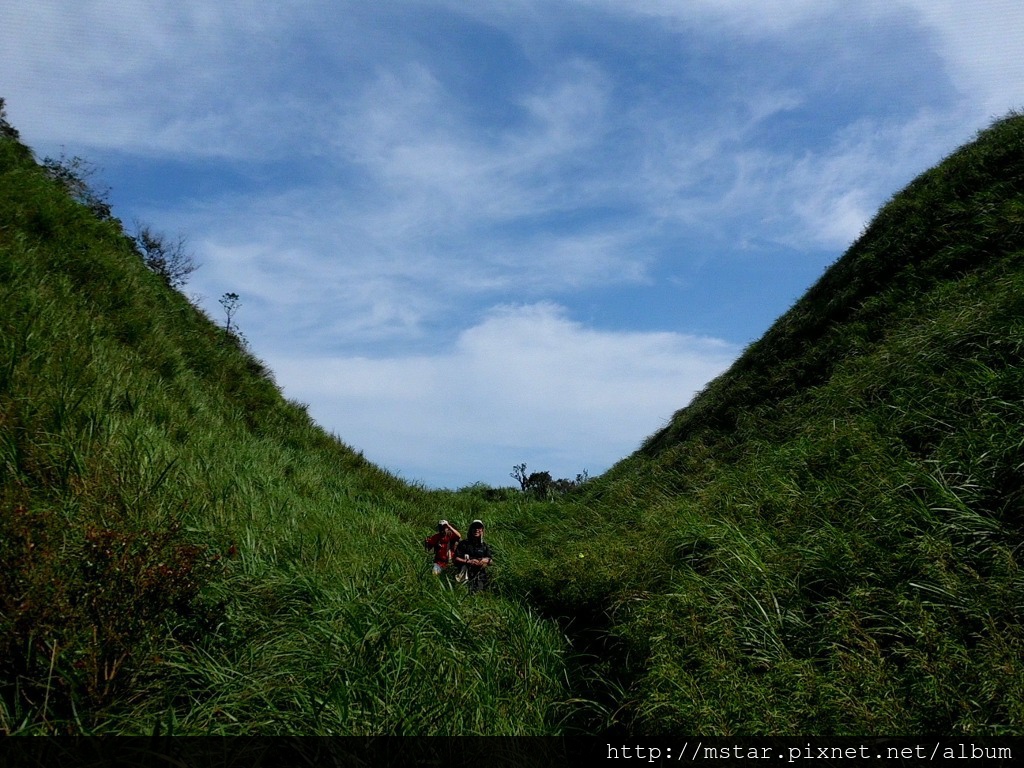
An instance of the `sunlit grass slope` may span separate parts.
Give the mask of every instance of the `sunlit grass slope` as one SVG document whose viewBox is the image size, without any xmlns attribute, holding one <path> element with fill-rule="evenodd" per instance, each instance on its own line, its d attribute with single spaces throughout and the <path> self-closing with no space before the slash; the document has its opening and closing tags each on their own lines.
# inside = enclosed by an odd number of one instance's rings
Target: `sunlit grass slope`
<svg viewBox="0 0 1024 768">
<path fill-rule="evenodd" d="M 1012 116 L 997 123 L 892 199 L 853 246 L 769 332 L 636 453 L 590 484 L 575 502 L 517 521 L 522 541 L 532 540 L 512 576 L 550 612 L 574 618 L 595 658 L 586 690 L 608 706 L 605 720 L 638 733 L 1024 733 L 1024 577 L 1020 571 L 1024 528 L 1024 117 Z M 604 638 L 586 632 L 606 628 Z"/>
<path fill-rule="evenodd" d="M 1004 119 L 892 199 L 848 253 L 732 367 L 632 456 L 558 502 L 541 503 L 515 491 L 426 492 L 383 472 L 312 423 L 302 406 L 285 400 L 259 360 L 144 265 L 118 223 L 73 200 L 0 120 L 0 733 L 554 733 L 566 728 L 665 734 L 1024 733 L 1024 579 L 1020 571 L 1024 515 L 1024 117 Z M 474 598 L 435 583 L 418 542 L 442 516 L 462 524 L 483 516 L 500 562 L 495 594 Z"/>
<path fill-rule="evenodd" d="M 376 468 L 312 422 L 301 405 L 285 401 L 261 362 L 143 264 L 116 220 L 96 216 L 42 170 L 8 125 L 0 133 L 0 733 L 504 733 L 556 732 L 565 697 L 564 640 L 555 627 L 515 601 L 493 595 L 471 600 L 462 592 L 438 588 L 419 543 L 441 516 L 464 522 L 483 512 L 479 502 L 468 496 L 423 492 Z"/>
</svg>

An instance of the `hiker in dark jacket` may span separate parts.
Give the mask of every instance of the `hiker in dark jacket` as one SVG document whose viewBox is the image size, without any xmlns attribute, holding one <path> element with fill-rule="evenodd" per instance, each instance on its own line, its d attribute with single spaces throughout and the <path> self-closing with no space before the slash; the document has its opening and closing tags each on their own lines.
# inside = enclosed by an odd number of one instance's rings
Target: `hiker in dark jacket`
<svg viewBox="0 0 1024 768">
<path fill-rule="evenodd" d="M 489 545 L 484 542 L 484 526 L 481 520 L 474 520 L 470 526 L 467 538 L 461 541 L 456 549 L 455 562 L 468 575 L 468 587 L 470 592 L 478 592 L 487 588 L 489 581 L 488 569 L 493 563 L 493 556 Z"/>
<path fill-rule="evenodd" d="M 438 525 L 437 532 L 423 541 L 425 549 L 432 550 L 434 554 L 433 573 L 438 576 L 449 566 L 455 554 L 456 546 L 461 538 L 461 534 L 446 520 L 441 520 Z"/>
</svg>

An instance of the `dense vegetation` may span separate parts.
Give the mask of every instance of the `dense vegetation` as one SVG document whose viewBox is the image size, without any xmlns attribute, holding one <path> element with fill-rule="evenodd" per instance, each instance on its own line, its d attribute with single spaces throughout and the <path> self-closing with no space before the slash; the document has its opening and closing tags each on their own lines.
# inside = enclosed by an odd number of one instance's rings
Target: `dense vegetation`
<svg viewBox="0 0 1024 768">
<path fill-rule="evenodd" d="M 236 333 L 218 326 L 175 290 L 116 220 L 35 159 L 0 115 L 0 650 L 0 733 L 550 733 L 615 729 L 636 734 L 1024 732 L 1024 584 L 1019 567 L 1024 526 L 1024 117 L 1003 119 L 892 200 L 844 257 L 727 372 L 640 449 L 604 475 L 549 495 L 472 486 L 460 492 L 427 492 L 388 475 L 311 422 L 302 405 L 288 402 Z M 431 578 L 419 543 L 441 516 L 460 523 L 484 516 L 501 565 L 493 594 L 471 597 Z"/>
</svg>

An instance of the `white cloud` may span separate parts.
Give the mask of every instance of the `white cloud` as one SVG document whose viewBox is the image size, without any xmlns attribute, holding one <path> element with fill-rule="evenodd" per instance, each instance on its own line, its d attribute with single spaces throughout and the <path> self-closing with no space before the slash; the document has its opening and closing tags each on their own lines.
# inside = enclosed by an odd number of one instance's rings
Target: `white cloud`
<svg viewBox="0 0 1024 768">
<path fill-rule="evenodd" d="M 480 323 L 463 331 L 452 349 L 437 356 L 304 358 L 270 356 L 269 360 L 288 396 L 313 403 L 312 414 L 377 463 L 399 471 L 409 479 L 458 485 L 478 480 L 502 485 L 512 464 L 526 460 L 532 467 L 571 477 L 585 468 L 594 475 L 633 450 L 671 414 L 734 359 L 738 348 L 718 340 L 673 333 L 610 332 L 589 328 L 569 319 L 563 308 L 547 303 L 494 308 Z"/>
<path fill-rule="evenodd" d="M 941 42 L 940 51 L 947 63 L 948 71 L 964 96 L 973 105 L 972 119 L 986 120 L 1002 116 L 1011 109 L 1024 109 L 1024 58 L 1021 54 L 1021 41 L 1024 37 L 1024 5 L 1018 0 L 983 0 L 966 3 L 953 0 L 900 0 L 906 5 L 914 9 L 923 21 L 936 31 Z"/>
<path fill-rule="evenodd" d="M 524 117 L 517 125 L 491 133 L 479 132 L 438 79 L 422 66 L 380 71 L 352 103 L 333 134 L 333 162 L 345 181 L 322 177 L 285 192 L 208 200 L 179 215 L 178 227 L 191 233 L 204 267 L 193 283 L 213 297 L 229 289 L 260 300 L 270 326 L 263 340 L 276 347 L 271 335 L 294 324 L 315 329 L 307 344 L 333 336 L 356 343 L 371 339 L 414 338 L 468 301 L 525 300 L 595 285 L 643 281 L 652 255 L 643 242 L 648 223 L 595 218 L 587 223 L 563 225 L 559 217 L 599 200 L 618 206 L 620 180 L 606 178 L 600 169 L 578 170 L 581 163 L 597 161 L 591 146 L 603 129 L 608 89 L 599 70 L 581 61 L 571 61 L 519 95 Z"/>
<path fill-rule="evenodd" d="M 644 15 L 666 20 L 705 25 L 720 25 L 733 34 L 744 36 L 776 35 L 789 31 L 796 25 L 805 23 L 812 18 L 825 16 L 838 8 L 849 9 L 849 3 L 840 3 L 835 0 L 774 0 L 769 11 L 762 0 L 690 0 L 686 3 L 675 0 L 580 0 L 585 4 L 603 8 L 617 13 Z"/>
<path fill-rule="evenodd" d="M 281 91 L 266 99 L 268 81 L 280 60 L 282 35 L 301 15 L 288 2 L 266 3 L 244 0 L 221 5 L 186 0 L 128 3 L 111 0 L 39 0 L 29 3 L 0 4 L 0 48 L 5 56 L 4 90 L 13 120 L 32 145 L 63 144 L 93 148 L 109 148 L 142 155 L 261 156 L 309 129 L 295 117 L 302 112 L 295 98 Z"/>
<path fill-rule="evenodd" d="M 555 67 L 546 81 L 525 90 L 518 98 L 522 118 L 515 126 L 496 131 L 481 131 L 468 114 L 469 105 L 459 103 L 424 65 L 380 72 L 356 103 L 348 106 L 334 147 L 339 156 L 361 167 L 380 187 L 378 193 L 392 201 L 379 222 L 390 230 L 422 230 L 469 221 L 505 222 L 521 217 L 579 206 L 595 195 L 585 184 L 568 185 L 560 176 L 567 166 L 587 156 L 604 124 L 608 89 L 599 70 L 581 60 Z"/>
<path fill-rule="evenodd" d="M 794 242 L 807 241 L 844 248 L 858 236 L 884 203 L 895 193 L 957 146 L 970 139 L 978 126 L 966 123 L 960 115 L 921 112 L 914 119 L 903 122 L 884 122 L 872 119 L 858 121 L 839 134 L 833 146 L 826 152 L 803 157 L 783 174 L 775 194 L 789 199 L 799 227 L 794 231 Z"/>
</svg>

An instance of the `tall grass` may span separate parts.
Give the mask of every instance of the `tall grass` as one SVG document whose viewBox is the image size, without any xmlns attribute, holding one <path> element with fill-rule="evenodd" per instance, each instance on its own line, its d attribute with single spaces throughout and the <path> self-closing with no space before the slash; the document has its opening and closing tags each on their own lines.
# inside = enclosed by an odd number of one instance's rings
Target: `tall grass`
<svg viewBox="0 0 1024 768">
<path fill-rule="evenodd" d="M 8 131 L 0 141 L 0 723 L 3 733 L 528 734 L 610 730 L 638 734 L 806 734 L 1021 733 L 1024 729 L 1024 605 L 1019 557 L 1024 540 L 1024 118 L 1010 116 L 892 199 L 850 251 L 728 371 L 631 457 L 557 502 L 472 487 L 459 492 L 427 492 L 388 475 L 311 422 L 302 405 L 286 402 L 260 360 L 147 269 L 116 221 L 100 220 L 47 177 Z M 497 557 L 494 592 L 473 597 L 430 574 L 419 542 L 440 518 L 466 521 L 483 516 Z"/>
</svg>

